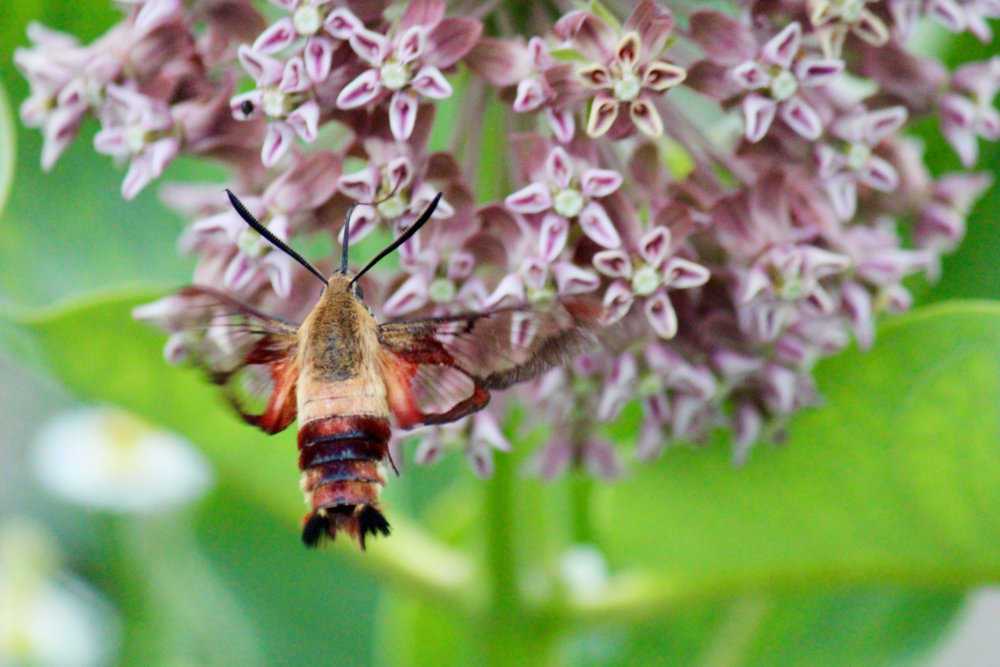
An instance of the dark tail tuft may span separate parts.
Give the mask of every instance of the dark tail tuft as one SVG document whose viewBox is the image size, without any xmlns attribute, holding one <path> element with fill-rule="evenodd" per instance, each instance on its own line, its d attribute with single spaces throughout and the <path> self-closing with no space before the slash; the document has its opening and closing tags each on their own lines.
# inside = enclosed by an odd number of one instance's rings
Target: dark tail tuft
<svg viewBox="0 0 1000 667">
<path fill-rule="evenodd" d="M 359 541 L 362 549 L 364 549 L 366 536 L 370 534 L 374 536 L 380 534 L 387 537 L 390 533 L 390 527 L 388 522 L 382 513 L 375 507 L 371 505 L 364 505 L 359 510 L 358 515 Z"/>
<path fill-rule="evenodd" d="M 323 536 L 329 532 L 328 529 L 329 525 L 327 516 L 314 512 L 307 516 L 304 522 L 302 536 L 302 540 L 306 547 L 311 548 L 317 547 Z"/>
</svg>

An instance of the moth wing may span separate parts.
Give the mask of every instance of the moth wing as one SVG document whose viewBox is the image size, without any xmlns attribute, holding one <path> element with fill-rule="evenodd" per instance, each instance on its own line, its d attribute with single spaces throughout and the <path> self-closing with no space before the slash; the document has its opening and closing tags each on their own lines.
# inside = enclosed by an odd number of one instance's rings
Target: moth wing
<svg viewBox="0 0 1000 667">
<path fill-rule="evenodd" d="M 454 421 L 488 405 L 491 390 L 500 389 L 534 378 L 556 365 L 567 363 L 575 354 L 596 341 L 596 330 L 603 310 L 596 301 L 579 299 L 554 302 L 545 306 L 526 305 L 506 307 L 484 312 L 386 323 L 379 328 L 383 366 L 390 407 L 403 428 Z"/>
<path fill-rule="evenodd" d="M 296 415 L 296 403 L 298 324 L 268 315 L 221 292 L 202 286 L 190 286 L 179 291 L 177 295 L 188 301 L 190 321 L 185 328 L 185 346 L 196 364 L 206 370 L 210 381 L 221 387 L 224 397 L 245 421 L 269 433 L 277 433 L 292 423 Z"/>
</svg>

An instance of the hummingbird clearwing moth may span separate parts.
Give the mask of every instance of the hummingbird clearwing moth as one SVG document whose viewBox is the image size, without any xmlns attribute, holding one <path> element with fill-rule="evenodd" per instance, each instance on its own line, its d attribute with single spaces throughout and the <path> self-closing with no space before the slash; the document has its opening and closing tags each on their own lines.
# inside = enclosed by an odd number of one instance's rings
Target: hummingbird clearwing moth
<svg viewBox="0 0 1000 667">
<path fill-rule="evenodd" d="M 339 270 L 327 278 L 255 220 L 238 199 L 227 190 L 232 205 L 249 225 L 317 276 L 326 285 L 319 301 L 301 324 L 268 315 L 210 287 L 188 286 L 178 293 L 205 331 L 187 347 L 244 420 L 273 435 L 297 420 L 301 485 L 309 511 L 303 521 L 302 541 L 310 548 L 342 531 L 358 541 L 363 550 L 367 535 L 389 535 L 389 525 L 379 506 L 379 495 L 386 482 L 386 462 L 395 467 L 389 456 L 390 416 L 403 429 L 454 421 L 486 407 L 492 391 L 534 378 L 555 365 L 567 362 L 595 337 L 603 309 L 597 300 L 580 297 L 555 300 L 546 305 L 514 305 L 481 312 L 378 323 L 364 302 L 356 280 L 429 220 L 441 196 L 440 192 L 416 222 L 356 274 L 347 268 L 350 210 L 345 223 L 343 259 Z M 267 401 L 256 411 L 248 405 L 255 397 Z"/>
</svg>

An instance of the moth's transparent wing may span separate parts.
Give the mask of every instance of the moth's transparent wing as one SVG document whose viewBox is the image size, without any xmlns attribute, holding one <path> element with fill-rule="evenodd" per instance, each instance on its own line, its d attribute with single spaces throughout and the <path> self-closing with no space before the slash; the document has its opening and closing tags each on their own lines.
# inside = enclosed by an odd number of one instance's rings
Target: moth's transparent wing
<svg viewBox="0 0 1000 667">
<path fill-rule="evenodd" d="M 223 395 L 244 420 L 270 433 L 281 431 L 294 421 L 296 413 L 296 384 L 298 377 L 296 358 L 298 325 L 286 320 L 270 316 L 219 291 L 204 286 L 188 286 L 176 294 L 186 301 L 185 321 L 182 327 L 185 348 L 193 362 L 205 370 L 210 380 L 221 387 Z"/>
<path fill-rule="evenodd" d="M 489 391 L 532 379 L 556 365 L 567 363 L 580 350 L 594 343 L 603 310 L 596 301 L 581 298 L 540 305 L 511 306 L 484 312 L 385 323 L 380 328 L 383 357 L 382 361 L 391 407 L 400 425 L 406 428 L 453 421 L 485 407 L 489 401 Z"/>
</svg>

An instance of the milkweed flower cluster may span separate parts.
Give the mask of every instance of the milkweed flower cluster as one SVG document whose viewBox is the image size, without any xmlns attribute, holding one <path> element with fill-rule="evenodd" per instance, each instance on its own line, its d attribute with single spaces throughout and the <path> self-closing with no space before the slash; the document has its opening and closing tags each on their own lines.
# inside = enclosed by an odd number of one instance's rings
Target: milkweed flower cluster
<svg viewBox="0 0 1000 667">
<path fill-rule="evenodd" d="M 941 256 L 962 240 L 967 213 L 990 179 L 970 171 L 932 177 L 907 127 L 933 117 L 966 168 L 975 166 L 979 142 L 1000 139 L 1000 56 L 954 69 L 912 51 L 911 36 L 920 21 L 989 40 L 1000 6 L 979 0 L 796 0 L 732 2 L 727 12 L 642 0 L 625 16 L 595 4 L 543 23 L 544 12 L 523 16 L 496 4 L 465 3 L 470 15 L 449 15 L 443 0 L 271 0 L 271 5 L 240 0 L 130 2 L 123 20 L 90 46 L 36 25 L 15 60 L 33 86 L 21 117 L 44 133 L 43 165 L 50 168 L 88 115 L 100 123 L 94 149 L 130 162 L 121 193 L 131 199 L 182 153 L 211 158 L 229 167 L 232 188 L 271 231 L 300 249 L 321 235 L 342 241 L 345 210 L 356 202 L 350 239 L 402 233 L 438 191 L 444 194 L 433 221 L 400 249 L 398 268 L 368 279 L 366 298 L 382 316 L 422 316 L 589 294 L 604 305 L 607 345 L 521 389 L 551 424 L 550 440 L 533 457 L 533 470 L 549 478 L 576 464 L 603 478 L 619 475 L 626 456 L 651 461 L 672 441 L 699 442 L 720 426 L 731 433 L 735 460 L 743 460 L 754 443 L 776 437 L 789 417 L 817 400 L 811 372 L 816 362 L 850 345 L 872 346 L 876 317 L 909 309 L 908 275 L 937 276 Z M 214 185 L 165 185 L 164 199 L 192 220 L 180 247 L 198 258 L 194 281 L 222 289 L 269 312 L 300 319 L 315 302 L 315 288 L 306 272 L 247 230 Z M 510 449 L 493 414 L 422 434 L 416 459 L 431 462 L 449 442 L 459 442 L 480 475 L 492 472 L 492 451 Z M 183 297 L 169 297 L 137 313 L 172 330 L 167 357 L 183 359 L 189 318 Z M 610 441 L 599 426 L 616 421 L 628 404 L 638 404 L 642 420 L 633 443 Z M 484 146 L 486 117 L 499 118 L 507 134 L 503 146 Z M 488 168 L 498 175 L 475 190 L 475 174 Z M 452 143 L 430 140 L 440 122 Z"/>
</svg>

